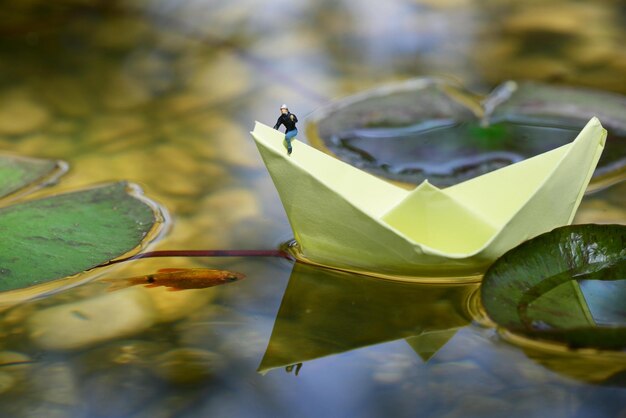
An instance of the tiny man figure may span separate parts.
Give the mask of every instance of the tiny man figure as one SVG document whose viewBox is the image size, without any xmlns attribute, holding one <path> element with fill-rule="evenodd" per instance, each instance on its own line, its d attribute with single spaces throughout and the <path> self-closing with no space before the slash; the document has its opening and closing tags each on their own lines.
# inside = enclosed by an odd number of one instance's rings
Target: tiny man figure
<svg viewBox="0 0 626 418">
<path fill-rule="evenodd" d="M 278 129 L 282 123 L 286 128 L 285 135 L 285 142 L 286 140 L 288 154 L 290 155 L 292 152 L 291 140 L 296 136 L 298 132 L 296 127 L 296 123 L 298 122 L 296 115 L 290 113 L 286 104 L 283 104 L 280 108 L 281 114 L 278 119 L 273 129 Z"/>
</svg>

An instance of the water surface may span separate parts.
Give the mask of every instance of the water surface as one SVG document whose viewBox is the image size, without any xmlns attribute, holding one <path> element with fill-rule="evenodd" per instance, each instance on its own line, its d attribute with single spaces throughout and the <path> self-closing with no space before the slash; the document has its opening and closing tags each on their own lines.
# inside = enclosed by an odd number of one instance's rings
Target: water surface
<svg viewBox="0 0 626 418">
<path fill-rule="evenodd" d="M 0 147 L 16 154 L 66 159 L 72 168 L 60 185 L 61 190 L 117 179 L 130 179 L 171 211 L 171 232 L 153 249 L 224 249 L 273 248 L 292 237 L 281 203 L 248 133 L 255 119 L 272 125 L 283 102 L 302 119 L 329 100 L 389 81 L 427 74 L 449 75 L 484 93 L 503 80 L 522 78 L 589 86 L 625 93 L 624 8 L 613 2 L 476 3 L 467 1 L 315 2 L 200 1 L 24 2 L 14 0 L 3 6 L 0 16 Z M 454 286 L 410 285 L 321 270 L 280 259 L 174 259 L 135 261 L 106 272 L 107 279 L 145 274 L 167 267 L 223 268 L 247 274 L 247 279 L 219 287 L 178 292 L 134 287 L 109 293 L 109 283 L 96 282 L 0 312 L 0 413 L 8 417 L 114 417 L 283 416 L 592 417 L 620 417 L 626 415 L 626 388 L 623 357 L 593 353 L 585 355 L 511 344 L 475 316 L 475 284 Z M 575 222 L 626 223 L 626 186 L 621 183 L 585 198 Z M 125 319 L 94 324 L 83 313 L 102 305 L 112 307 L 112 314 Z"/>
</svg>

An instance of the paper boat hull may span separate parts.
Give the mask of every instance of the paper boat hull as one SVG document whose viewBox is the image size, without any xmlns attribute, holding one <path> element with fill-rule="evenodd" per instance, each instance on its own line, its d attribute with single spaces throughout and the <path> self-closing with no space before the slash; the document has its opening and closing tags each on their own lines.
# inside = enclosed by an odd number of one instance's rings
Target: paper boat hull
<svg viewBox="0 0 626 418">
<path fill-rule="evenodd" d="M 554 150 L 492 172 L 446 189 L 419 186 L 415 191 L 406 191 L 325 154 L 297 140 L 293 141 L 293 154 L 288 156 L 283 144 L 284 134 L 258 122 L 252 135 L 279 194 L 303 256 L 313 262 L 337 268 L 389 275 L 410 276 L 463 274 L 480 273 L 500 255 L 524 241 L 542 233 L 571 222 L 603 149 L 606 132 L 594 117 L 573 142 Z M 480 228 L 482 237 L 475 237 Z M 455 223 L 461 216 L 465 221 Z"/>
</svg>

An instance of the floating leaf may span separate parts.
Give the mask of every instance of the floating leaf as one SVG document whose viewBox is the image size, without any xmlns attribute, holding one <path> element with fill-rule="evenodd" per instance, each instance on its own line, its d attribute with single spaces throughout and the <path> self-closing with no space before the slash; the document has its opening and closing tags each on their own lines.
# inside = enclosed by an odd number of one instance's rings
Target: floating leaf
<svg viewBox="0 0 626 418">
<path fill-rule="evenodd" d="M 468 322 L 467 316 L 463 314 L 463 309 L 470 294 L 477 288 L 477 284 L 461 285 L 420 285 L 381 280 L 296 263 L 293 268 L 289 283 L 282 300 L 267 349 L 259 369 L 263 373 L 271 369 L 290 365 L 387 341 L 405 339 L 425 361 L 451 338 L 459 327 L 465 326 Z"/>
<path fill-rule="evenodd" d="M 59 288 L 66 283 L 77 281 L 78 276 L 70 277 L 120 256 L 138 249 L 143 242 L 155 237 L 162 224 L 162 216 L 158 207 L 140 194 L 139 188 L 124 182 L 108 184 L 86 190 L 27 201 L 7 206 L 7 201 L 15 198 L 18 193 L 25 194 L 56 179 L 68 169 L 64 162 L 11 156 L 0 156 L 0 197 L 4 206 L 0 208 L 0 291 L 15 290 L 2 295 L 2 302 L 13 301 Z"/>
<path fill-rule="evenodd" d="M 485 274 L 481 291 L 482 302 L 489 316 L 498 324 L 513 332 L 541 339 L 560 342 L 576 347 L 591 347 L 611 349 L 618 349 L 626 347 L 626 227 L 621 225 L 576 225 L 559 228 L 530 240 L 511 250 L 498 259 Z"/>
<path fill-rule="evenodd" d="M 67 165 L 61 161 L 20 157 L 4 155 L 0 155 L 0 198 L 4 197 L 28 187 L 42 182 L 54 180 L 66 171 Z"/>
<path fill-rule="evenodd" d="M 607 125 L 609 132 L 607 148 L 600 162 L 591 185 L 592 190 L 612 184 L 626 175 L 626 96 L 591 90 L 552 86 L 546 84 L 508 82 L 497 88 L 485 100 L 482 106 L 475 96 L 453 84 L 431 79 L 417 79 L 372 90 L 334 103 L 314 114 L 307 129 L 307 137 L 312 144 L 335 155 L 342 160 L 378 176 L 407 183 L 418 184 L 427 179 L 436 186 L 450 186 L 556 148 L 569 142 L 591 117 L 598 116 Z"/>
<path fill-rule="evenodd" d="M 118 182 L 86 190 L 19 203 L 0 209 L 0 233 L 2 237 L 0 244 L 0 291 L 11 290 L 39 284 L 79 273 L 122 255 L 134 249 L 145 239 L 157 224 L 155 208 L 146 199 L 139 197 L 138 189 L 123 182 Z"/>
</svg>

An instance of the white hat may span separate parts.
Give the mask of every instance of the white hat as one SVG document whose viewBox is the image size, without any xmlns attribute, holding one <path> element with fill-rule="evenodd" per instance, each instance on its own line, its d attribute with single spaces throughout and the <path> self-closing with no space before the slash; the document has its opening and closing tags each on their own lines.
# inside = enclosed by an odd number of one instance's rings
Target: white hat
<svg viewBox="0 0 626 418">
<path fill-rule="evenodd" d="M 286 104 L 282 104 L 280 108 L 280 109 L 284 109 L 282 108 L 287 109 L 288 109 L 288 106 Z"/>
</svg>

